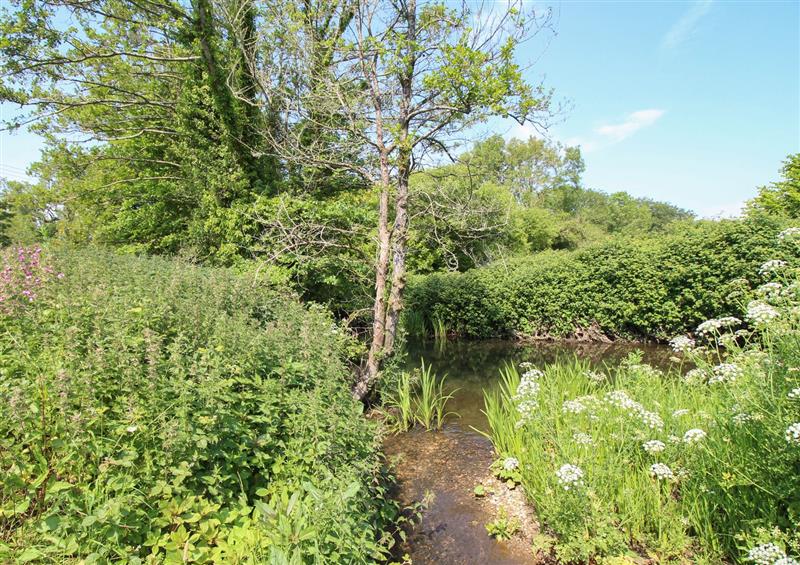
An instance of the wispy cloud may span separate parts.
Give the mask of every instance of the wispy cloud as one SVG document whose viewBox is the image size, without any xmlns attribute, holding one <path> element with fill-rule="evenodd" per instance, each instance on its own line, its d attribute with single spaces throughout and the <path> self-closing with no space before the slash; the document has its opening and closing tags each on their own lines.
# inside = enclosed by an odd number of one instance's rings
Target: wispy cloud
<svg viewBox="0 0 800 565">
<path fill-rule="evenodd" d="M 610 141 L 617 142 L 624 140 L 643 128 L 653 124 L 664 114 L 664 110 L 658 109 L 646 109 L 630 113 L 623 122 L 615 124 L 610 124 L 601 126 L 595 129 L 596 133 Z"/>
<path fill-rule="evenodd" d="M 673 49 L 688 39 L 695 30 L 699 21 L 710 11 L 713 0 L 697 0 L 689 7 L 683 15 L 668 31 L 663 38 L 662 43 L 662 47 L 668 49 Z"/>
</svg>

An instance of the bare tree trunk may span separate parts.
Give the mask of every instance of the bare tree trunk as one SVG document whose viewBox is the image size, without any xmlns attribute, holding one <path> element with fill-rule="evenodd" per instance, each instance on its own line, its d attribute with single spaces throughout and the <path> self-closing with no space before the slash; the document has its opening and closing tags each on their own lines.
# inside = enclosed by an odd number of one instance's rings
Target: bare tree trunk
<svg viewBox="0 0 800 565">
<path fill-rule="evenodd" d="M 395 205 L 395 221 L 393 233 L 394 238 L 393 245 L 392 278 L 390 295 L 387 307 L 383 353 L 388 356 L 392 353 L 398 328 L 400 314 L 403 306 L 403 296 L 406 283 L 406 262 L 409 221 L 408 208 L 409 178 L 410 156 L 401 152 L 398 174 L 398 184 Z"/>
<path fill-rule="evenodd" d="M 389 228 L 389 208 L 390 176 L 388 155 L 384 152 L 381 156 L 381 183 L 379 201 L 378 243 L 378 253 L 376 261 L 375 288 L 375 295 L 373 307 L 373 325 L 372 338 L 365 368 L 359 377 L 353 389 L 353 396 L 361 400 L 367 393 L 372 383 L 377 377 L 383 355 L 385 332 L 386 308 L 386 290 L 388 277 L 391 234 Z"/>
</svg>

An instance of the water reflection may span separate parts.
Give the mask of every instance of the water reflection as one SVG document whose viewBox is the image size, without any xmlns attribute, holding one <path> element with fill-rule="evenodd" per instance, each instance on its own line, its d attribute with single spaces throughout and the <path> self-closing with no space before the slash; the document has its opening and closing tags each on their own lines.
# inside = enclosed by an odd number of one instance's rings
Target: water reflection
<svg viewBox="0 0 800 565">
<path fill-rule="evenodd" d="M 507 364 L 517 364 L 526 361 L 539 368 L 559 360 L 577 358 L 588 361 L 596 370 L 616 366 L 632 352 L 641 351 L 645 362 L 665 370 L 671 363 L 672 352 L 665 345 L 620 342 L 608 343 L 592 343 L 572 341 L 544 342 L 521 342 L 502 340 L 472 341 L 446 341 L 420 340 L 409 342 L 406 347 L 408 368 L 418 367 L 423 359 L 439 375 L 447 374 L 447 389 L 452 390 L 457 389 L 448 408 L 458 413 L 462 418 L 451 420 L 449 424 L 462 429 L 474 428 L 486 431 L 486 420 L 481 411 L 483 407 L 483 390 L 491 390 L 498 383 L 500 370 Z"/>
</svg>

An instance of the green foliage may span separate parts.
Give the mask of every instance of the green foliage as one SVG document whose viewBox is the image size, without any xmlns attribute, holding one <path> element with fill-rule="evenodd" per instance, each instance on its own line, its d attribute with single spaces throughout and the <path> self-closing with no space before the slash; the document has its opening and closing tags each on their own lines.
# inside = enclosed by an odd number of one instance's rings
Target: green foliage
<svg viewBox="0 0 800 565">
<path fill-rule="evenodd" d="M 486 524 L 485 528 L 489 536 L 501 541 L 511 539 L 519 530 L 520 526 L 519 521 L 515 518 L 508 518 L 506 511 L 502 508 L 500 508 L 496 519 Z"/>
<path fill-rule="evenodd" d="M 519 336 L 563 336 L 576 335 L 668 338 L 717 313 L 740 314 L 742 293 L 748 292 L 761 264 L 775 256 L 777 244 L 775 237 L 785 224 L 780 220 L 761 216 L 742 220 L 677 223 L 667 234 L 651 238 L 615 238 L 575 251 L 552 251 L 496 263 L 461 274 L 447 273 L 414 278 L 410 281 L 407 299 L 408 308 L 417 318 L 417 326 L 431 333 L 434 320 L 443 320 L 452 333 L 466 337 Z"/>
<path fill-rule="evenodd" d="M 0 553 L 3 561 L 168 563 L 193 562 L 257 563 L 364 562 L 383 557 L 392 541 L 383 531 L 397 513 L 385 490 L 384 472 L 375 427 L 363 418 L 361 405 L 352 399 L 343 353 L 354 345 L 321 308 L 301 306 L 293 297 L 271 290 L 257 274 L 238 275 L 228 270 L 201 268 L 163 260 L 116 256 L 96 250 L 60 253 L 52 260 L 65 277 L 48 281 L 37 290 L 37 299 L 13 315 L 1 314 L 0 347 L 0 469 Z"/>
<path fill-rule="evenodd" d="M 544 372 L 530 371 L 521 375 L 512 367 L 505 372 L 500 391 L 487 396 L 486 410 L 497 455 L 518 459 L 522 485 L 546 527 L 555 537 L 552 547 L 558 559 L 569 563 L 623 555 L 629 547 L 660 562 L 675 560 L 709 563 L 748 561 L 748 552 L 762 543 L 773 543 L 788 554 L 796 554 L 800 505 L 800 486 L 797 481 L 800 451 L 800 425 L 800 363 L 798 270 L 790 268 L 781 274 L 766 274 L 769 284 L 759 287 L 760 300 L 747 305 L 749 328 L 728 327 L 724 321 L 695 336 L 698 344 L 675 342 L 695 369 L 685 374 L 678 365 L 666 374 L 641 363 L 641 357 L 633 355 L 607 378 L 599 378 L 581 361 L 551 365 Z"/>
<path fill-rule="evenodd" d="M 760 188 L 758 196 L 748 203 L 748 212 L 752 214 L 762 212 L 793 218 L 800 218 L 800 153 L 795 153 L 787 157 L 781 170 L 783 180 L 775 182 Z"/>
<path fill-rule="evenodd" d="M 400 373 L 396 383 L 383 391 L 382 406 L 382 412 L 385 420 L 391 428 L 398 432 L 405 431 L 418 424 L 427 430 L 437 430 L 441 429 L 447 417 L 455 414 L 447 411 L 446 407 L 448 402 L 452 399 L 454 391 L 446 393 L 444 389 L 446 377 L 439 378 L 432 370 L 432 366 L 425 366 L 423 361 L 421 368 L 416 370 L 411 374 L 404 372 Z"/>
</svg>

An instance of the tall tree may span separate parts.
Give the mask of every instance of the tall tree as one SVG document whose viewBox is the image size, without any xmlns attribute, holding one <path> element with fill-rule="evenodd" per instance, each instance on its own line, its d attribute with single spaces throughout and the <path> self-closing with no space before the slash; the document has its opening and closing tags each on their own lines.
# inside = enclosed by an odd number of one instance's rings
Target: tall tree
<svg viewBox="0 0 800 565">
<path fill-rule="evenodd" d="M 287 161 L 354 172 L 376 188 L 378 195 L 377 246 L 371 341 L 368 356 L 354 388 L 354 396 L 364 397 L 378 377 L 382 360 L 393 353 L 406 282 L 406 261 L 409 227 L 409 179 L 412 173 L 443 153 L 448 155 L 464 131 L 494 115 L 512 117 L 519 122 L 542 122 L 549 114 L 551 93 L 542 87 L 528 84 L 514 58 L 516 46 L 547 23 L 548 13 L 542 17 L 517 2 L 479 6 L 466 1 L 455 7 L 449 2 L 427 2 L 419 4 L 414 0 L 362 0 L 355 4 L 322 0 L 297 7 L 290 3 L 275 3 L 271 18 L 274 28 L 262 36 L 261 59 L 251 59 L 251 66 L 266 99 L 276 104 L 282 118 L 280 136 L 268 131 L 270 142 Z M 320 70 L 315 54 L 320 45 L 309 22 L 319 20 L 318 14 L 335 13 L 343 24 L 339 33 L 322 40 L 328 63 Z M 275 80 L 289 73 L 291 81 Z M 275 44 L 281 45 L 281 53 L 276 53 Z"/>
<path fill-rule="evenodd" d="M 800 152 L 787 156 L 784 162 L 781 171 L 783 179 L 759 188 L 759 194 L 749 202 L 747 207 L 749 211 L 765 211 L 769 213 L 786 216 L 792 218 L 800 218 Z"/>
</svg>

